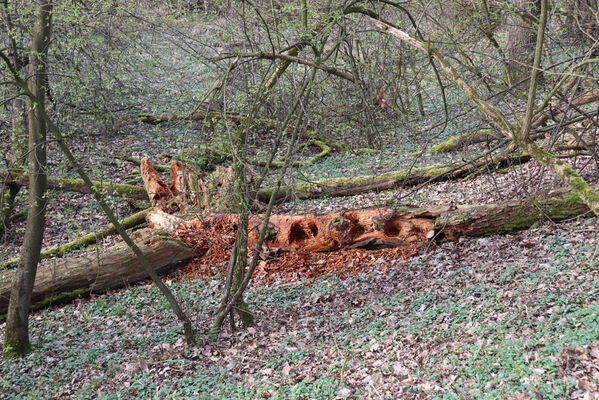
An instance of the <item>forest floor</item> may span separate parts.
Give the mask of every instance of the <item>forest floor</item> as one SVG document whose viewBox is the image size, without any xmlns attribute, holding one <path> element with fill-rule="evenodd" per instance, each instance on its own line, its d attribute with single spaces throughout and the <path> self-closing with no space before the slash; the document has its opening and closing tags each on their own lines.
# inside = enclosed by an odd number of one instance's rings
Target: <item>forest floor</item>
<svg viewBox="0 0 599 400">
<path fill-rule="evenodd" d="M 599 397 L 599 277 L 597 273 L 598 219 L 588 218 L 561 223 L 543 222 L 535 229 L 507 235 L 432 244 L 421 254 L 405 260 L 392 251 L 361 250 L 341 254 L 333 264 L 329 255 L 288 265 L 290 273 L 268 278 L 263 271 L 246 296 L 256 316 L 256 326 L 244 331 L 224 331 L 216 341 L 190 349 L 183 343 L 181 328 L 156 289 L 149 282 L 79 300 L 71 304 L 35 312 L 31 317 L 31 336 L 36 351 L 22 360 L 0 361 L 0 398 L 218 398 L 329 399 L 342 398 L 404 399 L 593 399 Z M 524 197 L 536 191 L 561 185 L 533 161 L 464 181 L 433 183 L 418 191 L 408 188 L 336 198 L 286 202 L 276 207 L 277 213 L 327 213 L 386 204 L 400 205 L 479 204 Z M 154 128 L 132 125 L 130 135 L 103 135 L 91 141 L 81 140 L 71 143 L 78 154 L 83 155 L 94 178 L 122 182 L 136 167 L 114 155 L 148 156 L 155 162 L 163 162 L 182 145 L 169 127 Z M 226 257 L 198 264 L 203 273 L 189 267 L 166 277 L 200 332 L 209 330 L 220 297 L 223 280 L 218 271 Z M 44 248 L 64 243 L 108 224 L 90 196 L 53 191 L 50 198 Z M 317 179 L 334 174 L 352 176 L 408 167 L 416 161 L 399 153 L 367 155 L 336 154 L 298 172 L 306 179 Z M 0 244 L 1 258 L 17 256 L 25 224 L 17 220 Z M 574 161 L 589 181 L 596 182 L 599 174 L 588 158 L 580 157 Z M 74 177 L 57 154 L 53 154 L 53 175 Z M 113 198 L 113 205 L 122 218 L 134 211 L 124 199 Z M 417 162 L 448 161 L 465 156 L 461 153 L 431 157 Z M 91 249 L 95 251 L 119 240 L 112 236 Z M 0 342 L 5 327 L 0 323 Z M 17 212 L 22 211 L 24 202 L 19 202 Z"/>
</svg>

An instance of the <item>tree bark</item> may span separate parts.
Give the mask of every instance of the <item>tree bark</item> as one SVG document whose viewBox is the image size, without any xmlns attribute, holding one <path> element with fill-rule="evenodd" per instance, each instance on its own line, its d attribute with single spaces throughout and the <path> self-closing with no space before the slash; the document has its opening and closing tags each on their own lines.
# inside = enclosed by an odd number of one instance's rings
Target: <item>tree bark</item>
<svg viewBox="0 0 599 400">
<path fill-rule="evenodd" d="M 548 220 L 556 222 L 581 216 L 594 216 L 588 206 L 576 195 L 566 188 L 550 192 L 539 193 L 533 197 L 521 200 L 511 200 L 504 203 L 473 206 L 458 206 L 456 210 L 450 211 L 437 210 L 439 217 L 436 221 L 435 228 L 436 233 L 442 233 L 448 240 L 456 240 L 463 236 L 472 237 L 487 236 L 512 232 L 531 228 L 543 221 Z"/>
<path fill-rule="evenodd" d="M 73 257 L 57 260 L 37 271 L 31 297 L 32 303 L 38 302 L 50 299 L 58 300 L 67 296 L 75 291 L 79 293 L 85 292 L 90 293 L 124 286 L 148 278 L 140 262 L 130 248 L 123 242 L 99 253 L 91 252 L 79 257 Z M 156 273 L 166 272 L 173 265 L 192 258 L 195 254 L 193 250 L 180 241 L 169 237 L 162 236 L 145 229 L 135 232 L 132 236 L 144 254 L 152 264 Z M 0 275 L 0 314 L 6 313 L 9 293 L 15 274 L 13 270 Z"/>
<path fill-rule="evenodd" d="M 31 78 L 29 89 L 37 99 L 38 105 L 31 98 L 28 103 L 29 155 L 29 204 L 26 230 L 21 252 L 21 261 L 15 275 L 10 297 L 4 341 L 3 355 L 6 357 L 21 356 L 31 351 L 28 328 L 28 317 L 32 291 L 41 249 L 45 222 L 46 194 L 46 123 L 39 110 L 44 108 L 46 75 L 47 69 L 46 62 L 51 32 L 52 3 L 48 1 L 40 1 L 38 20 L 32 38 L 31 51 L 29 63 L 29 74 Z"/>
<path fill-rule="evenodd" d="M 517 83 L 530 75 L 531 68 L 533 60 L 536 36 L 533 27 L 540 13 L 540 0 L 512 0 L 512 11 L 509 19 L 508 36 L 508 43 L 507 54 L 509 58 L 507 68 L 510 86 Z M 527 87 L 526 83 L 522 83 L 518 87 L 523 90 Z"/>
</svg>

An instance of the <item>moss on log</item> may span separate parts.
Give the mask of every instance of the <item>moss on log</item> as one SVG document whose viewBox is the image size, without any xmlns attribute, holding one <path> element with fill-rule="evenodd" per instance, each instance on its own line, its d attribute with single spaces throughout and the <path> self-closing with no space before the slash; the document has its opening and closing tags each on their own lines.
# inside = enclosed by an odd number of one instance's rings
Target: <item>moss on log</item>
<svg viewBox="0 0 599 400">
<path fill-rule="evenodd" d="M 68 243 L 45 250 L 40 253 L 40 258 L 43 259 L 51 257 L 61 257 L 68 253 L 81 249 L 93 244 L 106 237 L 116 233 L 116 229 L 112 223 L 106 227 L 93 233 L 90 233 Z M 121 223 L 124 229 L 129 229 L 145 223 L 145 220 L 148 213 L 153 208 L 149 208 L 123 219 Z M 4 269 L 12 268 L 17 266 L 21 258 L 15 258 L 8 261 L 1 266 Z"/>
<path fill-rule="evenodd" d="M 98 189 L 112 195 L 122 195 L 130 197 L 143 198 L 146 194 L 144 187 L 118 183 L 108 182 L 92 181 L 93 185 Z M 89 189 L 83 181 L 79 179 L 57 178 L 48 178 L 48 182 L 47 186 L 49 190 L 69 191 L 87 194 L 91 193 Z M 24 174 L 0 171 L 0 179 L 9 184 L 13 183 L 22 186 L 28 186 L 28 175 Z"/>
<path fill-rule="evenodd" d="M 138 116 L 140 122 L 155 125 L 167 122 L 188 121 L 206 121 L 226 119 L 236 122 L 240 122 L 243 117 L 241 114 L 235 113 L 224 113 L 216 111 L 211 111 L 201 110 L 193 113 L 182 115 L 182 114 L 160 115 L 153 115 L 143 114 Z"/>
<path fill-rule="evenodd" d="M 314 140 L 310 143 L 322 148 L 320 152 L 309 160 L 305 161 L 294 161 L 292 165 L 294 167 L 305 167 L 310 166 L 314 164 L 324 158 L 330 155 L 332 148 L 325 143 L 319 140 Z M 278 168 L 282 168 L 286 163 L 283 161 L 274 160 L 270 165 L 270 167 Z M 266 161 L 261 160 L 253 163 L 262 167 L 266 166 Z"/>
<path fill-rule="evenodd" d="M 318 180 L 282 187 L 276 192 L 275 199 L 280 200 L 288 197 L 292 197 L 300 199 L 315 198 L 326 196 L 346 196 L 371 191 L 378 191 L 390 189 L 396 187 L 407 187 L 429 182 L 464 178 L 488 165 L 498 168 L 502 168 L 516 162 L 528 162 L 531 157 L 527 155 L 512 155 L 508 156 L 501 154 L 487 159 L 483 159 L 473 163 L 463 164 L 436 165 L 389 172 L 380 174 L 349 178 L 335 178 Z M 258 199 L 265 202 L 270 198 L 273 189 L 266 188 L 258 191 Z"/>
<path fill-rule="evenodd" d="M 440 214 L 435 223 L 435 232 L 442 232 L 445 237 L 451 240 L 456 240 L 463 236 L 476 237 L 507 233 L 520 230 L 528 229 L 544 220 L 560 221 L 584 215 L 592 216 L 588 206 L 576 195 L 568 189 L 561 189 L 551 192 L 543 192 L 527 199 L 509 201 L 501 203 L 476 206 L 460 206 L 455 210 Z"/>
<path fill-rule="evenodd" d="M 38 303 L 46 299 L 51 299 L 55 302 L 62 293 L 62 301 L 76 294 L 81 294 L 85 292 L 94 292 L 121 287 L 147 278 L 146 274 L 136 256 L 126 244 L 121 243 L 99 253 L 92 252 L 76 257 L 60 259 L 38 269 L 32 294 L 32 304 Z M 155 234 L 146 229 L 136 232 L 133 239 L 149 260 L 157 272 L 165 272 L 173 265 L 192 258 L 195 254 L 193 250 L 179 240 Z M 0 314 L 5 313 L 7 309 L 14 275 L 14 271 L 6 271 L 0 275 Z"/>
<path fill-rule="evenodd" d="M 499 137 L 493 134 L 494 129 L 484 129 L 481 130 L 451 137 L 445 141 L 437 144 L 423 151 L 414 152 L 410 155 L 418 156 L 427 153 L 444 153 L 458 150 L 466 146 L 487 141 L 500 139 Z"/>
</svg>

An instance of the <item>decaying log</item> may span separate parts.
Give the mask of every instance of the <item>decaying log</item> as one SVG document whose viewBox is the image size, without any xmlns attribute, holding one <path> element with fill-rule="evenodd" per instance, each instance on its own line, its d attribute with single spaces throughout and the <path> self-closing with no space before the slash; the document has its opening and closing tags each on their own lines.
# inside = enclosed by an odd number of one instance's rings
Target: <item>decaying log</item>
<svg viewBox="0 0 599 400">
<path fill-rule="evenodd" d="M 507 233 L 531 228 L 543 221 L 550 220 L 556 222 L 580 216 L 593 216 L 588 207 L 579 197 L 568 189 L 564 188 L 550 192 L 541 192 L 530 198 L 517 200 L 512 200 L 496 204 L 492 204 L 472 206 L 459 206 L 452 210 L 434 210 L 438 216 L 435 226 L 436 233 L 442 233 L 447 239 L 456 240 L 463 236 L 476 237 Z M 599 186 L 594 186 L 595 191 Z"/>
<path fill-rule="evenodd" d="M 146 195 L 146 191 L 143 187 L 119 183 L 95 181 L 92 181 L 93 185 L 98 189 L 114 195 L 123 195 L 132 198 L 142 198 Z M 76 192 L 86 194 L 92 193 L 81 179 L 55 178 L 48 178 L 47 183 L 48 190 L 55 190 Z M 15 173 L 14 172 L 0 171 L 0 180 L 6 184 L 16 184 L 20 186 L 28 186 L 29 182 L 27 174 Z"/>
<path fill-rule="evenodd" d="M 96 243 L 100 240 L 116 233 L 115 225 L 111 224 L 106 227 L 78 238 L 75 240 L 40 252 L 40 259 L 43 259 L 51 257 L 61 257 L 68 253 L 88 246 Z M 121 220 L 121 226 L 125 229 L 129 229 L 145 223 L 146 214 L 152 209 L 150 208 L 139 212 Z M 19 258 L 14 258 L 1 265 L 2 269 L 16 267 L 21 259 Z"/>
<path fill-rule="evenodd" d="M 153 207 L 163 210 L 167 210 L 171 212 L 175 212 L 182 211 L 181 207 L 185 204 L 184 199 L 180 197 L 180 192 L 175 191 L 174 184 L 167 186 L 158 175 L 153 166 L 148 162 L 147 158 L 142 158 L 140 166 L 142 179 L 143 179 L 145 189 Z"/>
<path fill-rule="evenodd" d="M 38 269 L 32 296 L 32 304 L 67 293 L 75 291 L 93 292 L 120 287 L 147 278 L 147 276 L 137 258 L 134 254 L 123 242 L 97 254 L 91 253 L 74 258 L 61 259 Z M 194 251 L 179 240 L 166 236 L 160 236 L 147 229 L 134 232 L 132 237 L 158 272 L 165 272 L 173 265 L 189 259 L 195 255 Z M 6 271 L 0 277 L 0 314 L 6 313 L 11 290 L 14 271 Z"/>
<path fill-rule="evenodd" d="M 366 248 L 371 249 L 400 246 L 404 243 L 427 242 L 430 238 L 456 240 L 462 237 L 476 237 L 502 234 L 527 229 L 547 220 L 556 222 L 580 216 L 592 216 L 587 206 L 574 194 L 566 188 L 548 192 L 542 192 L 531 198 L 484 205 L 447 205 L 424 208 L 372 209 L 356 210 L 318 216 L 312 215 L 298 216 L 274 215 L 269 218 L 269 231 L 264 245 L 269 248 L 290 251 L 316 252 L 355 248 Z M 148 214 L 147 219 L 150 227 L 174 234 L 198 232 L 217 224 L 237 225 L 236 214 L 217 214 L 188 219 L 155 210 Z M 251 218 L 250 228 L 259 228 L 262 222 L 261 215 Z M 250 235 L 250 243 L 256 243 L 259 229 L 252 229 Z"/>
<path fill-rule="evenodd" d="M 315 215 L 294 216 L 286 215 L 272 215 L 269 220 L 269 228 L 264 245 L 269 248 L 285 249 L 285 251 L 320 252 L 357 248 L 375 249 L 401 246 L 403 243 L 424 242 L 433 235 L 434 219 L 430 215 L 416 216 L 410 213 L 382 209 L 369 209 L 363 210 L 349 211 L 319 216 Z M 156 210 L 147 215 L 148 224 L 151 228 L 163 230 L 176 235 L 187 235 L 194 232 L 201 232 L 211 226 L 219 224 L 237 225 L 237 216 L 233 214 L 214 214 L 199 218 L 185 219 Z M 250 218 L 250 229 L 249 242 L 255 244 L 258 239 L 258 233 L 263 221 L 261 215 Z"/>
<path fill-rule="evenodd" d="M 432 237 L 441 235 L 451 240 L 455 240 L 462 236 L 481 236 L 504 233 L 527 228 L 545 219 L 556 221 L 584 214 L 589 210 L 580 199 L 565 188 L 549 193 L 540 193 L 532 198 L 482 206 L 443 206 L 424 209 L 372 209 L 349 211 L 326 215 L 308 215 L 302 216 L 274 215 L 269 218 L 269 230 L 265 244 L 269 247 L 308 252 L 330 251 L 348 248 L 374 248 L 398 246 L 407 242 L 425 242 Z M 170 214 L 172 209 L 166 209 L 167 213 L 156 207 L 156 211 L 149 213 L 147 218 L 150 226 L 156 229 L 163 229 L 173 234 L 200 232 L 216 224 L 237 225 L 236 216 L 231 214 L 215 214 L 187 220 Z M 250 242 L 257 242 L 259 228 L 262 223 L 261 216 L 257 215 L 250 220 Z M 170 204 L 182 200 L 176 196 L 180 183 L 175 183 L 171 187 L 178 189 L 160 201 Z M 181 164 L 173 164 L 174 176 L 180 179 L 187 171 L 178 169 Z M 155 172 L 146 174 L 148 181 L 159 178 Z M 160 181 L 161 187 L 166 185 Z"/>
</svg>

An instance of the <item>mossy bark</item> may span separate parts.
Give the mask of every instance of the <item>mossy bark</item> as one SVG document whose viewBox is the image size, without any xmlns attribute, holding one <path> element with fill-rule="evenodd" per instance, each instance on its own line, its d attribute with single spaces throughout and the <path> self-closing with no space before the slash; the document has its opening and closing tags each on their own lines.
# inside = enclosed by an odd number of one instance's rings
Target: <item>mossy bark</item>
<svg viewBox="0 0 599 400">
<path fill-rule="evenodd" d="M 239 218 L 238 234 L 235 246 L 237 247 L 236 256 L 234 263 L 233 277 L 231 289 L 231 293 L 236 293 L 240 287 L 245 275 L 247 264 L 248 225 L 248 212 L 241 212 Z M 234 304 L 234 309 L 242 323 L 243 327 L 249 327 L 254 325 L 254 317 L 242 295 Z"/>
<path fill-rule="evenodd" d="M 473 132 L 469 132 L 465 134 L 454 136 L 445 141 L 435 145 L 426 150 L 413 153 L 413 155 L 420 155 L 426 153 L 444 153 L 458 150 L 466 146 L 491 140 L 496 140 L 499 138 L 495 135 L 493 135 L 494 129 L 484 129 Z"/>
<path fill-rule="evenodd" d="M 141 164 L 141 160 L 131 156 L 117 156 L 117 158 L 134 164 L 138 166 L 142 165 Z M 162 172 L 169 172 L 170 170 L 170 166 L 168 165 L 153 165 L 153 166 L 157 171 Z"/>
<path fill-rule="evenodd" d="M 238 130 L 235 146 L 236 155 L 233 167 L 234 173 L 234 180 L 233 185 L 234 189 L 233 198 L 237 201 L 239 213 L 238 224 L 238 231 L 235 244 L 236 248 L 233 272 L 233 278 L 232 282 L 231 293 L 237 293 L 245 276 L 247 265 L 247 250 L 249 227 L 249 206 L 247 175 L 245 160 L 246 150 L 247 134 L 243 126 Z M 244 299 L 243 293 L 234 303 L 234 308 L 244 327 L 248 327 L 254 325 L 254 317 Z"/>
<path fill-rule="evenodd" d="M 46 154 L 46 123 L 40 111 L 45 107 L 46 62 L 50 40 L 51 28 L 52 4 L 47 1 L 40 1 L 37 22 L 32 36 L 31 51 L 29 62 L 29 70 L 30 80 L 28 89 L 37 99 L 36 103 L 30 98 L 28 102 L 28 122 L 29 138 L 28 142 L 29 156 L 28 168 L 29 174 L 29 203 L 26 229 L 21 250 L 21 259 L 10 286 L 10 299 L 8 303 L 6 329 L 4 339 L 4 356 L 8 357 L 24 355 L 31 350 L 28 327 L 29 308 L 43 239 L 47 199 L 46 192 L 47 181 L 46 172 L 47 163 Z M 8 292 L 1 297 L 8 298 Z"/>
<path fill-rule="evenodd" d="M 520 230 L 528 229 L 543 221 L 550 220 L 556 222 L 580 216 L 591 216 L 589 208 L 577 195 L 572 193 L 570 189 L 561 189 L 556 191 L 540 193 L 531 198 L 519 200 L 513 200 L 502 203 L 477 206 L 461 206 L 453 211 L 449 210 L 438 217 L 435 224 L 436 233 L 441 233 L 450 240 L 456 240 L 463 236 L 475 237 L 502 234 Z"/>
<path fill-rule="evenodd" d="M 487 166 L 493 166 L 493 168 L 502 168 L 517 162 L 527 162 L 531 157 L 527 155 L 509 155 L 500 154 L 489 158 L 466 164 L 454 164 L 444 165 L 440 164 L 429 166 L 389 172 L 376 175 L 368 175 L 351 178 L 332 178 L 297 184 L 292 186 L 281 187 L 275 194 L 275 198 L 279 200 L 288 197 L 292 197 L 300 199 L 315 198 L 326 196 L 346 196 L 371 191 L 378 191 L 390 189 L 396 187 L 406 187 L 431 182 L 464 178 Z M 262 201 L 268 201 L 273 190 L 267 188 L 259 191 L 258 198 Z"/>
</svg>

